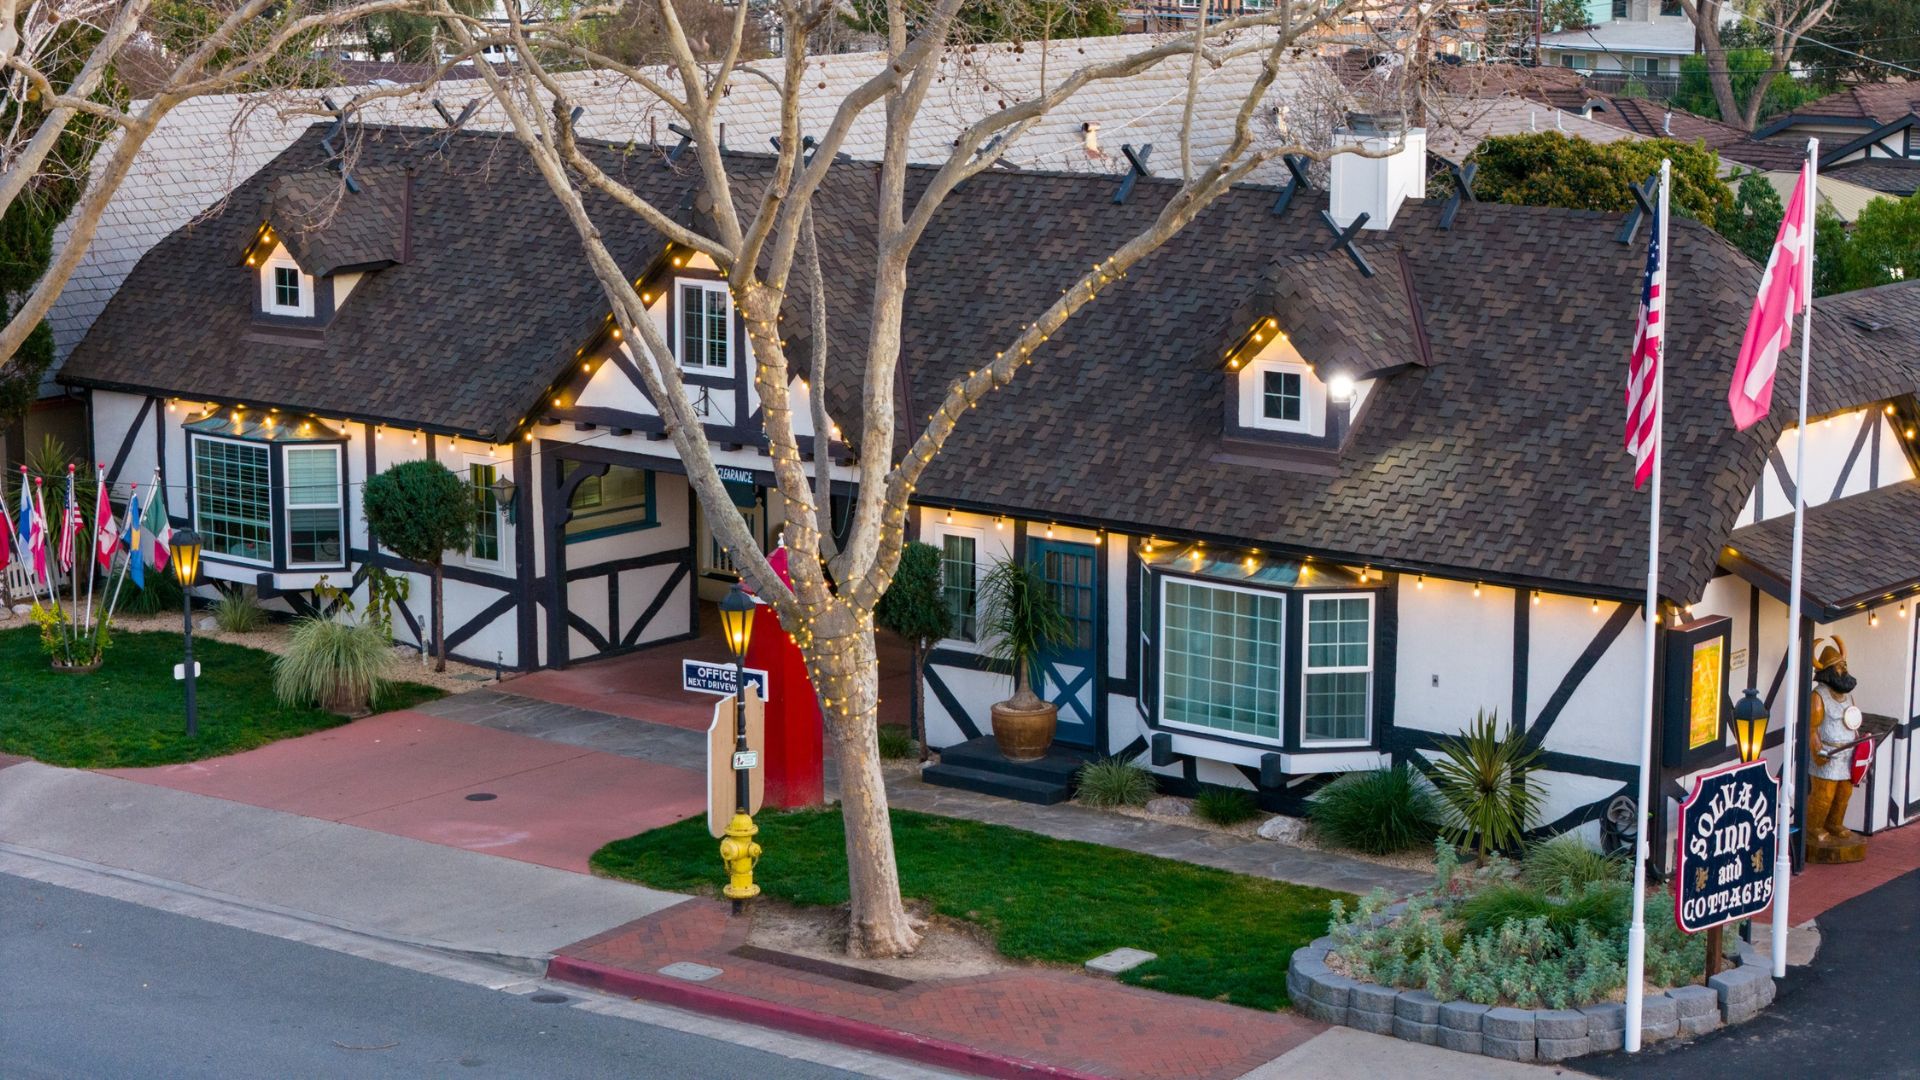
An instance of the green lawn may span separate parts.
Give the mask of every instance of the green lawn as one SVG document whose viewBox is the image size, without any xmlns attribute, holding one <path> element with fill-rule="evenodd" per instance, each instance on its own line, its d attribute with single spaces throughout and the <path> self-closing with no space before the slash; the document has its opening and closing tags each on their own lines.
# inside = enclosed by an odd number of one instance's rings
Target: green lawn
<svg viewBox="0 0 1920 1080">
<path fill-rule="evenodd" d="M 173 667 L 183 659 L 180 634 L 146 632 L 114 634 L 101 669 L 88 676 L 52 672 L 32 626 L 0 631 L 0 753 L 24 755 L 52 765 L 88 768 L 151 766 L 217 757 L 343 724 L 346 719 L 314 708 L 284 708 L 277 703 L 272 690 L 272 654 L 227 643 L 195 639 L 195 655 L 202 669 L 196 684 L 199 736 L 193 741 L 186 738 L 183 684 L 173 680 Z M 375 704 L 378 710 L 403 708 L 442 696 L 438 690 L 416 683 L 392 684 Z"/>
<path fill-rule="evenodd" d="M 1292 951 L 1326 932 L 1329 901 L 1344 894 L 1267 880 L 1087 843 L 1056 840 L 1000 826 L 895 810 L 892 818 L 904 894 L 927 901 L 939 914 L 980 924 L 994 934 L 1000 951 L 1011 958 L 1075 965 L 1114 948 L 1130 946 L 1158 953 L 1158 959 L 1123 976 L 1124 981 L 1149 988 L 1270 1010 L 1286 1005 L 1285 971 Z M 754 877 L 767 895 L 801 905 L 840 905 L 848 900 L 841 816 L 831 811 L 767 812 L 755 817 L 765 851 Z M 674 891 L 713 893 L 722 879 L 716 842 L 707 834 L 704 815 L 606 845 L 590 860 L 596 872 Z"/>
</svg>

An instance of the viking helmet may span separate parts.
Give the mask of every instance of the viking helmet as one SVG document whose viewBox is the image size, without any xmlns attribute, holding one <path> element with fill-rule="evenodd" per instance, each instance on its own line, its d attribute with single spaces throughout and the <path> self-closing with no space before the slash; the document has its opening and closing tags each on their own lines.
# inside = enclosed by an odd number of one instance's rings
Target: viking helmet
<svg viewBox="0 0 1920 1080">
<path fill-rule="evenodd" d="M 1818 639 L 1815 644 L 1815 655 L 1814 668 L 1817 673 L 1847 661 L 1845 642 L 1837 634 L 1828 639 L 1830 643 L 1824 648 L 1820 648 Z"/>
</svg>

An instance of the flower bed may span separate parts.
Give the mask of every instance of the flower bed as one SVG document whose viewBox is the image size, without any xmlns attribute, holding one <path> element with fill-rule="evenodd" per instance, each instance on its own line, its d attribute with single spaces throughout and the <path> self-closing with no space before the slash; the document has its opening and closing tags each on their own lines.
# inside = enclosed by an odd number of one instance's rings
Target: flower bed
<svg viewBox="0 0 1920 1080">
<path fill-rule="evenodd" d="M 1585 877 L 1542 880 L 1540 869 L 1499 860 L 1471 873 L 1461 870 L 1451 848 L 1440 845 L 1434 886 L 1396 905 L 1376 893 L 1350 913 L 1336 902 L 1329 935 L 1296 952 L 1288 970 L 1288 990 L 1303 1012 L 1316 1019 L 1458 1050 L 1514 1060 L 1555 1060 L 1620 1048 L 1623 1042 L 1626 938 L 1632 896 L 1616 865 L 1596 858 Z M 1705 968 L 1705 939 L 1680 934 L 1672 918 L 1671 897 L 1653 892 L 1646 903 L 1647 985 L 1642 1016 L 1644 1041 L 1695 1034 L 1750 1018 L 1773 999 L 1774 984 L 1760 956 L 1729 933 L 1733 964 L 1704 985 L 1691 985 Z M 1564 861 L 1542 857 L 1541 867 L 1562 868 Z"/>
</svg>

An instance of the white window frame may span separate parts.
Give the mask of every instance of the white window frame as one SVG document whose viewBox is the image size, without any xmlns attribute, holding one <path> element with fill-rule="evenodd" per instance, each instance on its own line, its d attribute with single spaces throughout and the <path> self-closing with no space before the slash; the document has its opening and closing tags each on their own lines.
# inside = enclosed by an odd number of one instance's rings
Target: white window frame
<svg viewBox="0 0 1920 1080">
<path fill-rule="evenodd" d="M 1154 645 L 1154 660 L 1156 664 L 1156 716 L 1161 727 L 1192 733 L 1208 738 L 1241 741 L 1280 747 L 1285 745 L 1286 707 L 1284 689 L 1290 657 L 1286 646 L 1288 613 L 1285 592 L 1250 587 L 1209 579 L 1162 573 L 1157 587 L 1158 631 Z M 1281 663 L 1276 685 L 1281 688 L 1277 695 L 1275 721 L 1276 735 L 1272 737 L 1224 730 L 1209 726 L 1168 719 L 1166 653 L 1169 626 L 1167 618 L 1169 583 L 1175 581 L 1196 587 L 1251 594 L 1280 602 L 1280 643 L 1277 652 Z"/>
<path fill-rule="evenodd" d="M 226 443 L 264 451 L 268 454 L 269 483 L 267 511 L 265 515 L 268 530 L 267 547 L 270 554 L 277 551 L 276 521 L 272 505 L 272 470 L 273 444 L 264 442 L 193 433 L 189 433 L 189 476 L 194 482 L 190 510 L 196 533 L 206 533 L 199 516 L 200 502 L 203 492 L 198 482 L 197 446 L 201 443 Z M 272 568 L 275 564 L 271 557 L 264 560 L 209 550 L 204 555 L 214 561 Z"/>
<path fill-rule="evenodd" d="M 290 569 L 312 569 L 341 567 L 349 562 L 350 544 L 342 483 L 345 465 L 343 446 L 333 443 L 282 445 L 282 475 L 285 479 L 282 511 L 288 544 L 286 565 Z M 296 510 L 317 510 L 332 509 L 339 520 L 341 556 L 338 560 L 322 562 L 294 562 L 293 557 L 293 515 Z M 331 451 L 335 458 L 334 482 L 330 487 L 331 503 L 296 503 L 292 484 L 290 463 L 286 460 L 285 451 L 306 451 Z"/>
<path fill-rule="evenodd" d="M 471 540 L 462 554 L 467 565 L 474 567 L 504 568 L 510 543 L 509 531 L 512 527 L 507 522 L 506 508 L 501 503 L 496 494 L 494 512 L 499 555 L 498 559 L 485 559 L 474 554 Z M 502 463 L 484 455 L 465 454 L 466 477 L 470 482 L 472 466 L 486 466 L 494 469 L 496 481 L 507 474 Z"/>
<path fill-rule="evenodd" d="M 975 626 L 975 638 L 953 637 L 942 639 L 941 646 L 974 653 L 980 650 L 980 588 L 983 583 L 988 552 L 985 530 L 968 526 L 942 524 L 928 530 L 928 541 L 942 552 L 942 598 L 944 602 L 944 541 L 947 536 L 959 536 L 972 539 L 974 543 Z"/>
<path fill-rule="evenodd" d="M 1328 403 L 1326 389 L 1308 363 L 1286 358 L 1268 358 L 1254 361 L 1245 366 L 1240 375 L 1240 419 L 1243 427 L 1314 436 L 1325 434 Z M 1302 403 L 1302 418 L 1298 422 L 1266 417 L 1264 409 L 1264 391 L 1266 376 L 1270 372 L 1294 373 L 1301 377 Z"/>
<path fill-rule="evenodd" d="M 315 291 L 315 279 L 303 270 L 283 246 L 279 246 L 263 263 L 260 278 L 261 310 L 268 314 L 298 317 L 312 317 L 314 313 Z M 296 305 L 282 305 L 278 303 L 276 285 L 277 269 L 292 268 L 298 276 L 301 301 Z"/>
<path fill-rule="evenodd" d="M 684 372 L 729 375 L 733 373 L 736 348 L 736 333 L 734 303 L 730 291 L 725 282 L 702 278 L 675 278 L 672 297 L 674 316 L 674 343 L 677 361 Z M 685 325 L 687 310 L 683 295 L 684 289 L 695 286 L 705 292 L 718 294 L 723 297 L 727 338 L 724 365 L 689 364 L 683 353 L 686 345 Z"/>
<path fill-rule="evenodd" d="M 1371 746 L 1373 741 L 1372 713 L 1374 684 L 1376 615 L 1377 611 L 1376 594 L 1369 592 L 1303 592 L 1302 621 L 1299 665 L 1300 719 L 1300 746 L 1314 748 Z M 1307 681 L 1311 674 L 1346 674 L 1363 673 L 1367 676 L 1366 702 L 1363 713 L 1366 725 L 1365 736 L 1351 739 L 1327 739 L 1310 737 L 1307 731 Z M 1367 603 L 1367 632 L 1366 637 L 1367 663 L 1363 666 L 1312 666 L 1311 661 L 1311 647 L 1312 605 L 1317 602 L 1346 600 L 1361 599 Z"/>
<path fill-rule="evenodd" d="M 712 557 L 718 544 L 718 538 L 712 531 L 706 515 L 703 511 L 700 515 L 699 542 L 696 567 L 699 577 L 726 577 L 739 576 L 739 572 L 733 563 L 731 552 L 723 553 L 729 564 L 723 567 L 712 562 Z M 734 507 L 745 519 L 750 535 L 754 537 L 756 543 L 760 543 L 759 537 L 765 534 L 767 508 L 764 496 L 754 508 Z"/>
</svg>

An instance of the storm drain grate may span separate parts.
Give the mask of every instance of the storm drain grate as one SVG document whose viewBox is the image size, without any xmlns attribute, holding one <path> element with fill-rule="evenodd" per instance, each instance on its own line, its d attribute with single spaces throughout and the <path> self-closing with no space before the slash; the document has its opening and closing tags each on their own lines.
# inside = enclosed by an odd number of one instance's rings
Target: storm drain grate
<svg viewBox="0 0 1920 1080">
<path fill-rule="evenodd" d="M 467 801 L 481 802 L 490 801 L 496 799 L 497 795 L 493 793 L 477 792 L 464 796 Z"/>
</svg>

